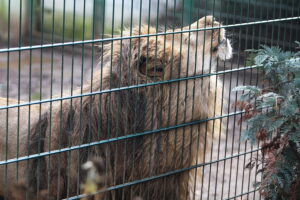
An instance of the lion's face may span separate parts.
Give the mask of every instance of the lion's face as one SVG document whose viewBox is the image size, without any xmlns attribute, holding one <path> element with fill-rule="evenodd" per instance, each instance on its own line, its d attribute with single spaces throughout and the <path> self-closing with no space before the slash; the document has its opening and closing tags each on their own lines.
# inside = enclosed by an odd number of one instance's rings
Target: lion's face
<svg viewBox="0 0 300 200">
<path fill-rule="evenodd" d="M 137 62 L 137 66 L 139 66 L 140 75 L 148 78 L 148 80 L 168 80 L 176 78 L 180 78 L 189 76 L 193 76 L 205 73 L 214 72 L 216 68 L 218 58 L 222 60 L 230 59 L 232 56 L 232 48 L 230 42 L 226 37 L 224 29 L 214 29 L 212 30 L 187 32 L 176 34 L 171 34 L 139 38 L 132 41 L 132 63 Z M 216 27 L 220 27 L 220 23 L 215 21 L 212 16 L 202 17 L 198 22 L 193 23 L 190 27 L 184 27 L 183 31 L 193 29 Z M 147 28 L 142 28 L 140 34 L 148 34 Z M 150 28 L 149 31 L 150 34 L 156 33 L 156 30 Z M 178 29 L 174 31 L 182 31 Z"/>
<path fill-rule="evenodd" d="M 175 32 L 183 30 L 182 33 L 169 34 L 175 30 L 168 30 L 166 34 L 160 34 L 156 37 L 157 30 L 151 27 L 144 26 L 136 28 L 131 31 L 125 31 L 124 35 L 130 36 L 131 35 L 136 36 L 131 39 L 124 39 L 120 41 L 115 41 L 111 44 L 106 45 L 104 52 L 106 52 L 104 61 L 102 62 L 106 64 L 107 74 L 110 74 L 110 67 L 115 66 L 112 70 L 129 80 L 133 84 L 163 80 L 167 80 L 209 73 L 216 71 L 217 59 L 225 60 L 232 58 L 232 48 L 230 42 L 226 37 L 224 28 L 219 29 L 220 23 L 214 20 L 213 16 L 208 16 L 202 18 L 196 22 L 182 29 L 176 29 Z M 196 31 L 194 30 L 202 28 L 209 28 L 206 30 Z M 216 27 L 211 30 L 208 30 L 212 27 Z M 149 34 L 151 36 L 144 37 Z"/>
</svg>

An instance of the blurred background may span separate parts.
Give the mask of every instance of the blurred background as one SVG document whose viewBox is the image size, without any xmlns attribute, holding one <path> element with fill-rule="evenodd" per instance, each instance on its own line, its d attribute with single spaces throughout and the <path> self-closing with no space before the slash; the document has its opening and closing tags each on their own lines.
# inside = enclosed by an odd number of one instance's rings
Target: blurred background
<svg viewBox="0 0 300 200">
<path fill-rule="evenodd" d="M 225 24 L 233 24 L 292 17 L 299 16 L 299 7 L 300 1 L 296 0 L 82 0 L 78 1 L 72 0 L 0 0 L 0 20 L 1 28 L 0 30 L 1 46 L 7 46 L 8 41 L 12 47 L 20 44 L 20 40 L 22 44 L 36 44 L 52 42 L 53 34 L 56 42 L 79 40 L 83 40 L 106 37 L 112 34 L 120 34 L 120 30 L 141 24 L 150 24 L 154 26 L 171 28 L 185 26 L 206 15 L 213 15 Z M 297 38 L 297 34 L 300 28 L 299 22 L 296 24 L 290 21 L 286 21 L 279 23 L 272 23 L 261 26 L 250 26 L 241 30 L 242 48 L 251 46 L 256 47 L 262 42 L 270 44 L 275 42 L 282 46 L 290 46 Z"/>
</svg>

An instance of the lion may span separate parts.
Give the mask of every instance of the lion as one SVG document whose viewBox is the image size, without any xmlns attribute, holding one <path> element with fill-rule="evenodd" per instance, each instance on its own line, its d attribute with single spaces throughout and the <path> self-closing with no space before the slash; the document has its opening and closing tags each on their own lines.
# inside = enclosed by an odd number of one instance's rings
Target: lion
<svg viewBox="0 0 300 200">
<path fill-rule="evenodd" d="M 203 162 L 205 148 L 209 149 L 210 139 L 221 131 L 221 122 L 219 118 L 211 120 L 221 114 L 222 102 L 222 84 L 216 76 L 206 75 L 215 72 L 218 58 L 223 60 L 232 58 L 232 48 L 223 28 L 218 28 L 221 24 L 211 16 L 206 16 L 187 27 L 176 29 L 179 33 L 158 34 L 155 28 L 144 26 L 135 28 L 123 35 L 135 35 L 131 38 L 115 40 L 105 45 L 101 59 L 102 70 L 94 73 L 93 79 L 74 92 L 75 98 L 53 102 L 51 106 L 47 105 L 35 105 L 30 107 L 9 108 L 8 124 L 9 128 L 7 142 L 6 119 L 1 119 L 0 130 L 1 160 L 50 152 L 46 155 L 0 166 L 0 186 L 0 195 L 5 199 L 21 199 L 26 196 L 30 199 L 61 199 L 79 195 L 81 190 L 80 183 L 86 178 L 81 169 L 82 164 L 94 158 L 101 159 L 101 168 L 102 186 L 109 189 L 98 194 L 98 199 L 132 199 L 136 197 L 143 199 L 188 199 L 193 197 L 195 184 L 201 179 L 201 171 L 194 165 Z M 204 31 L 185 31 L 198 28 L 210 28 Z M 0 115 L 4 117 L 7 111 L 2 109 Z M 21 122 L 15 120 L 19 114 Z M 8 102 L 4 99 L 3 106 Z M 118 185 L 123 187 L 110 188 Z M 138 184 L 133 183 L 141 179 Z"/>
<path fill-rule="evenodd" d="M 28 134 L 31 128 L 34 124 L 38 122 L 39 105 L 35 105 L 31 106 L 26 106 L 18 108 L 13 108 L 2 110 L 0 110 L 0 160 L 4 161 L 7 159 L 16 158 L 22 156 L 27 155 L 24 151 L 28 152 L 30 149 L 25 148 L 28 144 Z M 8 165 L 0 165 L 0 198 L 9 195 L 8 192 L 11 192 L 11 188 L 13 188 L 13 185 L 20 177 L 24 176 L 26 167 L 25 161 L 20 163 Z M 20 103 L 26 103 L 12 99 L 0 98 L 0 106 L 12 105 L 16 105 Z M 14 182 L 11 182 L 10 178 L 14 178 Z M 4 199 L 11 199 L 10 196 Z M 19 148 L 16 147 L 19 146 Z"/>
</svg>

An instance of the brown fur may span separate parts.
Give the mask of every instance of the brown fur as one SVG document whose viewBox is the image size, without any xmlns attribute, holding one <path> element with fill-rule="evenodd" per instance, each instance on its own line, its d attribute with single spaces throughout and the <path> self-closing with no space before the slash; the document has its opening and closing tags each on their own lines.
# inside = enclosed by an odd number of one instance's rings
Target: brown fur
<svg viewBox="0 0 300 200">
<path fill-rule="evenodd" d="M 31 106 L 25 106 L 18 108 L 11 108 L 7 110 L 0 110 L 0 160 L 3 161 L 5 160 L 28 155 L 29 151 L 28 146 L 29 144 L 28 139 L 28 133 L 30 132 L 30 128 L 39 121 L 40 105 L 33 105 Z M 10 164 L 6 166 L 4 165 L 0 165 L 0 197 L 10 195 L 14 190 L 12 189 L 17 181 L 21 181 L 24 175 L 27 168 L 27 162 L 20 162 L 18 163 Z M 0 98 L 0 106 L 13 105 L 25 102 L 18 102 L 17 100 L 2 98 Z M 18 189 L 25 188 L 20 186 Z M 20 146 L 19 151 L 17 146 Z"/>
<path fill-rule="evenodd" d="M 37 120 L 33 120 L 29 144 L 30 150 L 29 154 L 34 154 L 117 137 L 179 125 L 220 115 L 221 110 L 221 90 L 215 87 L 222 88 L 221 83 L 213 76 L 163 84 L 102 93 L 54 103 L 52 112 L 44 111 L 42 117 Z M 85 179 L 80 168 L 82 164 L 93 157 L 99 157 L 103 162 L 104 185 L 108 187 L 146 178 L 194 165 L 203 161 L 203 148 L 209 148 L 209 142 L 204 146 L 205 139 L 211 138 L 214 133 L 213 126 L 218 134 L 220 127 L 220 121 L 216 120 L 205 123 L 200 123 L 158 132 L 81 149 L 30 160 L 28 169 L 23 165 L 21 171 L 23 179 L 17 182 L 14 173 L 9 172 L 8 199 L 17 199 L 29 192 L 33 199 L 55 199 L 80 194 L 80 182 Z M 212 51 L 225 37 L 225 32 L 218 30 L 206 31 L 204 41 L 204 31 L 172 35 L 135 38 L 130 40 L 115 41 L 105 47 L 102 70 L 94 74 L 93 81 L 84 85 L 82 93 L 110 91 L 110 89 L 192 76 L 210 72 L 210 67 L 215 70 L 218 51 Z M 145 199 L 188 199 L 193 193 L 193 186 L 201 176 L 199 168 L 196 175 L 194 170 L 189 170 L 162 178 L 102 193 L 100 199 L 131 199 L 138 197 Z M 205 26 L 203 18 L 199 20 L 199 27 L 220 26 L 216 21 L 213 25 L 213 17 L 207 17 Z M 9 196 L 15 192 L 13 186 L 23 181 L 24 187 L 19 186 L 23 194 Z M 148 28 L 142 27 L 133 30 L 133 35 L 148 34 Z M 20 149 L 26 149 L 28 142 L 20 143 Z M 149 33 L 156 33 L 156 29 L 150 28 Z M 81 90 L 76 90 L 74 94 L 80 94 Z M 196 45 L 196 34 L 198 34 L 198 44 Z M 27 136 L 28 132 L 24 131 L 23 135 Z M 194 23 L 191 28 L 197 28 Z M 0 188 L 0 195 L 4 194 Z M 10 155 L 11 159 L 16 156 Z"/>
</svg>

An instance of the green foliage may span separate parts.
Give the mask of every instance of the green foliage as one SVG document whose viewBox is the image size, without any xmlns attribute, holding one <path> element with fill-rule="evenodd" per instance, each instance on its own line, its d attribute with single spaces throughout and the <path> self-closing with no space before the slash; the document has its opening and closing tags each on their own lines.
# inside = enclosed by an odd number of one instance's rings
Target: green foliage
<svg viewBox="0 0 300 200">
<path fill-rule="evenodd" d="M 32 94 L 31 97 L 32 100 L 40 100 L 41 98 L 41 94 L 38 92 L 36 92 Z"/>
<path fill-rule="evenodd" d="M 75 20 L 72 13 L 66 13 L 64 16 L 62 12 L 57 11 L 55 14 L 55 19 L 53 19 L 53 17 L 52 12 L 46 12 L 44 18 L 44 31 L 48 33 L 52 33 L 53 32 L 55 36 L 60 36 L 64 35 L 64 37 L 68 39 L 72 39 L 74 36 L 74 40 L 92 39 L 92 20 L 91 18 L 87 18 L 84 20 L 82 16 L 75 16 Z M 54 27 L 53 31 L 52 27 Z M 83 31 L 84 28 L 84 33 Z M 83 37 L 84 34 L 84 39 Z"/>
<path fill-rule="evenodd" d="M 247 51 L 246 49 L 246 56 L 245 65 L 247 66 L 251 66 L 255 65 L 254 60 L 255 56 L 256 58 L 256 53 L 250 50 L 251 51 Z"/>
<path fill-rule="evenodd" d="M 243 135 L 243 139 L 249 140 L 254 144 L 260 142 L 262 150 L 263 169 L 257 172 L 262 172 L 262 181 L 255 183 L 255 186 L 260 188 L 261 192 L 267 200 L 300 199 L 300 52 L 283 51 L 278 47 L 272 47 L 262 46 L 262 49 L 256 50 L 252 50 L 256 55 L 253 59 L 255 65 L 261 66 L 264 77 L 269 82 L 269 87 L 263 89 L 253 86 L 240 86 L 235 88 L 234 91 L 244 91 L 239 102 L 240 108 L 245 110 L 245 114 L 244 119 L 248 126 L 248 130 L 244 131 Z M 300 43 L 296 43 L 300 46 Z"/>
</svg>

